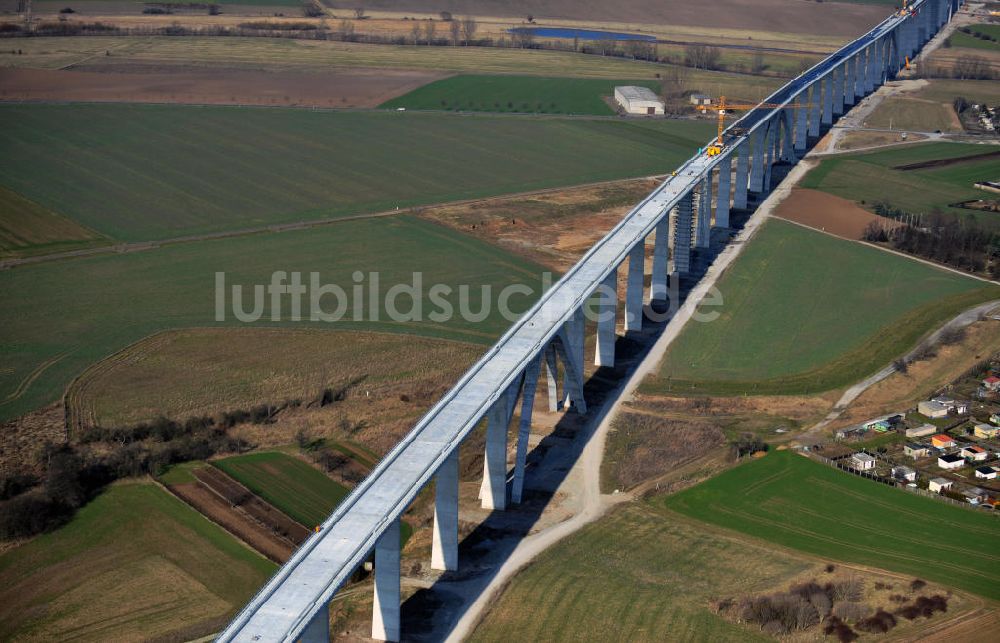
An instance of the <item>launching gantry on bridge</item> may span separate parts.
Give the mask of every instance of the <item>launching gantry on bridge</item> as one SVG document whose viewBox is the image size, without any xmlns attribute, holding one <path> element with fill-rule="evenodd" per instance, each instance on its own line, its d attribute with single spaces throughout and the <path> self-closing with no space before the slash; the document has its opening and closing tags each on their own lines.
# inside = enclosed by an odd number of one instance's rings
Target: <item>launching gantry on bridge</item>
<svg viewBox="0 0 1000 643">
<path fill-rule="evenodd" d="M 613 366 L 618 269 L 627 270 L 624 322 L 625 331 L 640 330 L 643 322 L 645 244 L 652 235 L 654 248 L 649 300 L 666 299 L 669 275 L 682 276 L 691 270 L 692 249 L 708 249 L 713 226 L 728 229 L 731 208 L 742 209 L 771 190 L 773 164 L 794 164 L 836 118 L 895 74 L 958 10 L 961 0 L 917 0 L 775 92 L 724 132 L 717 154 L 698 153 L 631 211 L 545 294 L 442 398 L 260 590 L 218 637 L 222 641 L 328 641 L 328 602 L 374 551 L 373 638 L 394 641 L 400 638 L 400 516 L 430 480 L 437 478 L 431 568 L 448 571 L 458 569 L 458 446 L 485 417 L 487 421 L 484 473 L 481 490 L 482 507 L 498 511 L 521 502 L 532 412 L 539 378 L 546 380 L 550 411 L 558 405 L 585 414 L 584 384 L 585 340 L 584 304 L 598 291 L 601 319 L 597 325 L 596 365 Z M 520 403 L 513 471 L 508 475 L 507 451 L 509 423 Z M 561 364 L 562 382 L 556 380 Z"/>
</svg>

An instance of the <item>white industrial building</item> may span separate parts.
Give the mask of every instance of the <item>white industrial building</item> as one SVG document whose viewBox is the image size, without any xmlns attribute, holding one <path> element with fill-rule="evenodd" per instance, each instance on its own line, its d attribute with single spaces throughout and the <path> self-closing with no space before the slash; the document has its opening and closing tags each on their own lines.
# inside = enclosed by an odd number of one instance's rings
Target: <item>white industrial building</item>
<svg viewBox="0 0 1000 643">
<path fill-rule="evenodd" d="M 663 115 L 665 111 L 665 104 L 652 90 L 641 86 L 616 86 L 614 92 L 614 96 L 616 101 L 626 113 L 640 115 Z"/>
</svg>

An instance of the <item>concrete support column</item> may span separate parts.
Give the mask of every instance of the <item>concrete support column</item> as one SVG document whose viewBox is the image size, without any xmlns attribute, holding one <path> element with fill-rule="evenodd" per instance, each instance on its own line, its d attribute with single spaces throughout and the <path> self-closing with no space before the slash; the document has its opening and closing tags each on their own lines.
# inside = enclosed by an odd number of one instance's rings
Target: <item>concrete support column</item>
<svg viewBox="0 0 1000 643">
<path fill-rule="evenodd" d="M 579 391 L 582 392 L 582 369 L 585 362 L 585 328 L 586 320 L 583 308 L 578 307 L 563 327 L 564 346 L 573 364 L 579 371 Z M 571 395 L 573 385 L 577 383 L 569 380 L 574 376 L 572 369 L 566 368 L 564 372 L 564 408 L 570 408 L 571 404 L 576 398 Z"/>
<path fill-rule="evenodd" d="M 507 434 L 517 390 L 516 386 L 512 386 L 497 400 L 487 414 L 487 424 L 483 480 L 480 494 L 483 509 L 505 511 L 507 502 L 506 484 L 507 468 Z"/>
<path fill-rule="evenodd" d="M 549 412 L 555 412 L 559 410 L 560 398 L 558 394 L 557 369 L 556 351 L 550 343 L 544 350 L 544 357 L 546 369 L 546 380 L 547 386 L 548 408 Z"/>
<path fill-rule="evenodd" d="M 701 182 L 698 200 L 698 213 L 696 227 L 696 233 L 695 248 L 708 248 L 710 244 L 711 218 L 712 206 L 712 175 L 710 170 Z"/>
<path fill-rule="evenodd" d="M 674 227 L 673 238 L 674 242 L 672 255 L 673 263 L 673 272 L 684 275 L 690 271 L 690 257 L 692 237 L 693 217 L 693 196 L 689 191 L 678 203 L 674 220 Z"/>
<path fill-rule="evenodd" d="M 459 452 L 457 447 L 443 462 L 436 473 L 434 518 L 431 563 L 431 569 L 446 571 L 458 569 L 458 532 Z"/>
<path fill-rule="evenodd" d="M 864 96 L 864 79 L 866 64 L 865 50 L 861 50 L 853 57 L 856 69 L 854 91 L 856 100 L 857 99 Z"/>
<path fill-rule="evenodd" d="M 828 75 L 822 80 L 823 86 L 822 123 L 822 125 L 832 125 L 833 92 L 834 85 L 832 75 Z"/>
<path fill-rule="evenodd" d="M 567 329 L 565 324 L 559 333 L 560 342 L 555 345 L 556 351 L 563 363 L 567 376 L 566 381 L 565 408 L 573 408 L 578 414 L 584 414 L 588 411 L 584 396 L 584 373 L 582 360 L 577 362 L 577 357 L 572 349 L 573 344 L 569 338 Z"/>
<path fill-rule="evenodd" d="M 795 151 L 801 153 L 805 152 L 807 147 L 808 123 L 808 109 L 807 104 L 809 92 L 805 90 L 797 100 L 797 104 L 795 110 L 796 123 L 795 128 L 795 138 L 794 147 Z"/>
<path fill-rule="evenodd" d="M 394 518 L 376 543 L 374 559 L 374 595 L 372 629 L 372 639 L 386 641 L 400 641 L 400 520 Z"/>
<path fill-rule="evenodd" d="M 656 224 L 655 231 L 650 294 L 650 301 L 668 299 L 668 271 L 670 223 L 669 212 L 664 212 L 660 221 Z"/>
<path fill-rule="evenodd" d="M 874 46 L 875 55 L 874 86 L 876 88 L 880 87 L 884 82 L 885 76 L 884 72 L 885 66 L 885 55 L 884 40 L 878 40 Z"/>
<path fill-rule="evenodd" d="M 641 331 L 642 327 L 644 291 L 644 278 L 645 244 L 643 239 L 630 252 L 626 286 L 625 331 Z"/>
<path fill-rule="evenodd" d="M 870 45 L 865 49 L 866 53 L 866 68 L 864 89 L 866 95 L 871 93 L 874 89 L 875 84 L 874 80 L 875 72 L 875 53 L 873 45 Z"/>
<path fill-rule="evenodd" d="M 526 462 L 534 403 L 541 367 L 542 356 L 538 355 L 528 366 L 525 372 L 524 384 L 522 394 L 522 404 L 517 439 L 514 468 L 511 492 L 511 504 L 518 504 L 522 503 L 524 485 Z M 456 479 L 457 477 L 457 460 L 456 462 Z"/>
<path fill-rule="evenodd" d="M 818 138 L 820 133 L 820 120 L 822 108 L 822 81 L 817 80 L 813 83 L 810 88 L 808 134 L 809 137 Z"/>
<path fill-rule="evenodd" d="M 616 324 L 617 290 L 617 267 L 604 281 L 598 290 L 599 304 L 599 311 L 597 325 L 595 365 L 613 367 L 615 360 Z"/>
<path fill-rule="evenodd" d="M 797 162 L 797 157 L 795 151 L 793 142 L 794 130 L 794 112 L 790 109 L 782 110 L 784 122 L 783 129 L 783 136 L 781 148 L 781 161 L 793 164 Z"/>
<path fill-rule="evenodd" d="M 716 199 L 715 226 L 721 228 L 730 228 L 729 216 L 730 212 L 730 195 L 731 189 L 732 167 L 733 160 L 731 153 L 718 166 L 719 170 L 718 191 Z"/>
<path fill-rule="evenodd" d="M 855 87 L 856 81 L 857 61 L 856 57 L 852 57 L 844 64 L 845 73 L 844 92 L 843 99 L 845 106 L 853 106 L 855 102 Z"/>
<path fill-rule="evenodd" d="M 758 193 L 763 192 L 764 163 L 767 126 L 763 125 L 756 129 L 751 137 L 753 146 L 752 153 L 752 164 L 750 169 L 749 188 L 751 192 Z"/>
<path fill-rule="evenodd" d="M 313 618 L 309 623 L 299 639 L 300 643 L 329 643 L 330 639 L 329 624 L 329 611 L 328 604 L 325 604 Z"/>
<path fill-rule="evenodd" d="M 833 114 L 838 117 L 844 113 L 844 91 L 847 69 L 846 63 L 838 66 L 835 71 L 835 77 L 833 91 Z"/>
<path fill-rule="evenodd" d="M 750 140 L 745 140 L 739 146 L 736 152 L 737 156 L 735 185 L 733 201 L 733 207 L 737 209 L 745 209 L 747 206 L 747 195 L 749 172 L 749 164 Z"/>
<path fill-rule="evenodd" d="M 778 130 L 780 126 L 780 121 L 776 118 L 772 117 L 769 124 L 765 150 L 766 151 L 764 165 L 763 190 L 768 193 L 771 189 L 771 182 L 772 166 L 776 159 L 775 153 L 778 136 Z"/>
</svg>

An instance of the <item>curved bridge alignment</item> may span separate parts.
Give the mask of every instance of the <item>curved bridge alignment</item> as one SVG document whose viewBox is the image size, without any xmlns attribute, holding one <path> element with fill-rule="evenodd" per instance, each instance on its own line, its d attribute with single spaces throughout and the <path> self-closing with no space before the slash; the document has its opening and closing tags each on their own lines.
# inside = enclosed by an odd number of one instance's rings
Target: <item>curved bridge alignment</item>
<svg viewBox="0 0 1000 643">
<path fill-rule="evenodd" d="M 958 9 L 962 0 L 916 0 L 905 13 L 897 13 L 773 93 L 763 102 L 779 107 L 756 107 L 725 131 L 723 153 L 711 157 L 699 152 L 634 208 L 516 322 L 394 448 L 238 614 L 220 635 L 219 641 L 328 641 L 328 601 L 374 550 L 375 558 L 373 638 L 399 641 L 399 518 L 424 486 L 437 475 L 432 568 L 458 568 L 458 447 L 483 418 L 487 419 L 485 467 L 480 497 L 485 508 L 497 510 L 521 501 L 528 433 L 536 389 L 544 371 L 550 411 L 561 407 L 584 413 L 584 306 L 596 293 L 598 310 L 596 365 L 614 365 L 617 270 L 628 265 L 624 318 L 626 332 L 641 329 L 643 318 L 645 245 L 650 236 L 654 242 L 650 301 L 666 299 L 668 279 L 684 277 L 692 267 L 692 252 L 710 248 L 713 229 L 728 229 L 731 209 L 744 210 L 769 192 L 775 163 L 793 164 L 845 109 L 895 75 Z M 512 478 L 508 483 L 507 443 L 509 426 L 519 399 L 522 405 Z M 556 376 L 562 364 L 562 394 Z"/>
</svg>

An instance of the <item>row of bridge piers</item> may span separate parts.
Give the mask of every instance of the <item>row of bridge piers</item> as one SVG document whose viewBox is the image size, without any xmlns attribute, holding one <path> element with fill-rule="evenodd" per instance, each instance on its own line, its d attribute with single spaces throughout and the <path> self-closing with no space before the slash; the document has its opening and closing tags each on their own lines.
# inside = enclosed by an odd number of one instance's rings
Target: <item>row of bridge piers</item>
<svg viewBox="0 0 1000 643">
<path fill-rule="evenodd" d="M 647 305 L 669 299 L 671 285 L 692 274 L 692 261 L 700 254 L 714 256 L 713 246 L 723 246 L 733 228 L 734 214 L 746 215 L 771 191 L 776 165 L 793 166 L 839 117 L 898 72 L 959 7 L 958 0 L 924 0 L 918 11 L 894 30 L 871 41 L 855 53 L 843 56 L 796 95 L 785 109 L 765 110 L 767 116 L 751 124 L 748 135 L 737 132 L 734 141 L 698 179 L 695 189 L 682 196 L 673 209 L 663 212 L 652 233 L 652 256 L 649 286 L 646 290 L 647 238 L 640 240 L 591 295 L 575 311 L 511 385 L 501 393 L 486 414 L 485 462 L 479 497 L 483 509 L 502 511 L 523 501 L 528 443 L 537 390 L 544 379 L 549 411 L 588 412 L 584 392 L 586 311 L 596 327 L 596 345 L 593 363 L 600 367 L 614 367 L 620 304 L 623 332 L 641 332 Z M 400 522 L 396 517 L 380 537 L 374 549 L 374 595 L 372 638 L 394 642 L 400 640 Z M 457 447 L 436 471 L 431 568 L 448 572 L 459 568 L 459 464 Z M 302 641 L 329 641 L 327 609 L 320 610 L 304 632 Z M 512 467 L 508 461 L 509 426 L 519 407 Z M 619 271 L 626 270 L 624 298 L 619 297 Z"/>
</svg>

